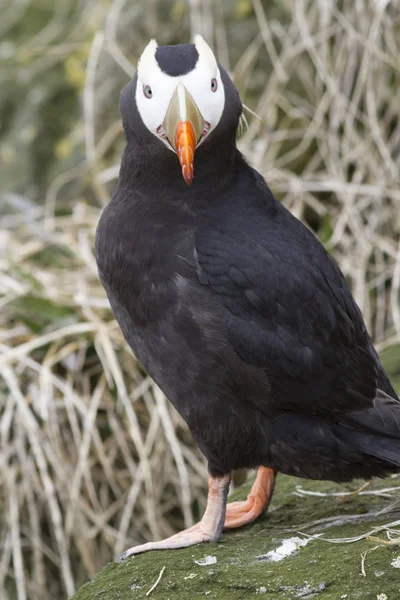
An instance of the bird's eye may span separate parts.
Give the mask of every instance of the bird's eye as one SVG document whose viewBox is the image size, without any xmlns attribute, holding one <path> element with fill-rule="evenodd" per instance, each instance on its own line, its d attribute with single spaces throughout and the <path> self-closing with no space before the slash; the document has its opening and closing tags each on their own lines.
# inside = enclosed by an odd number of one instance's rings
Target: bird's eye
<svg viewBox="0 0 400 600">
<path fill-rule="evenodd" d="M 152 91 L 150 86 L 148 85 L 144 85 L 143 88 L 143 92 L 146 97 L 150 99 L 151 97 L 152 99 Z"/>
<path fill-rule="evenodd" d="M 218 87 L 217 79 L 215 78 L 214 77 L 211 81 L 211 89 L 213 92 L 217 92 L 216 91 Z"/>
</svg>

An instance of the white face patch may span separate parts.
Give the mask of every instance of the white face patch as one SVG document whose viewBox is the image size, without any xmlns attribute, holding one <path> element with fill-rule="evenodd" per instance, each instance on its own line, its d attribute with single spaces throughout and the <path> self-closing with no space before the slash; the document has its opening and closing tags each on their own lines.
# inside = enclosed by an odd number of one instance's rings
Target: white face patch
<svg viewBox="0 0 400 600">
<path fill-rule="evenodd" d="M 185 75 L 177 76 L 171 76 L 163 72 L 160 68 L 155 57 L 157 46 L 156 40 L 151 40 L 145 49 L 138 63 L 138 76 L 136 92 L 136 101 L 139 113 L 146 127 L 172 151 L 174 151 L 168 142 L 160 136 L 159 129 L 163 122 L 173 95 L 178 85 L 182 84 L 190 94 L 205 121 L 210 124 L 209 133 L 217 126 L 223 113 L 225 102 L 225 92 L 217 62 L 211 49 L 200 35 L 196 35 L 194 42 L 199 56 L 195 68 Z M 151 90 L 151 98 L 147 97 L 142 89 L 148 85 Z M 216 82 L 216 91 L 212 90 L 215 86 L 214 78 Z"/>
</svg>

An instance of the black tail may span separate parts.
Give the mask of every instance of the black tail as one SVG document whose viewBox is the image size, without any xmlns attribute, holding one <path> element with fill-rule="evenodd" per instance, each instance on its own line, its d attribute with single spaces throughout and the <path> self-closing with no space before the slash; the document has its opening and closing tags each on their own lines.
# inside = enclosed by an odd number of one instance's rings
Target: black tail
<svg viewBox="0 0 400 600">
<path fill-rule="evenodd" d="M 393 397 L 382 390 L 378 390 L 374 405 L 371 409 L 349 413 L 341 420 L 340 424 L 344 430 L 340 438 L 346 438 L 361 451 L 367 460 L 372 457 L 381 461 L 382 473 L 375 472 L 378 465 L 373 461 L 374 466 L 372 475 L 383 476 L 388 473 L 400 471 L 400 402 L 395 393 Z"/>
<path fill-rule="evenodd" d="M 281 472 L 305 478 L 331 480 L 340 482 L 349 481 L 356 478 L 369 479 L 373 477 L 384 477 L 392 473 L 400 472 L 400 402 L 382 369 L 377 380 L 383 384 L 377 392 L 374 404 L 370 409 L 350 412 L 336 417 L 335 423 L 321 417 L 295 413 L 285 413 L 268 422 L 268 449 L 265 454 L 268 458 L 264 464 Z"/>
</svg>

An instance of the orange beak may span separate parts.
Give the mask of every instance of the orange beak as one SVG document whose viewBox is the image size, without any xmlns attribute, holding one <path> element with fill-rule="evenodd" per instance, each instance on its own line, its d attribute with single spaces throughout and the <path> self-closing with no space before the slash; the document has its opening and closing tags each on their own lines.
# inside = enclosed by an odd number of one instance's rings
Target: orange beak
<svg viewBox="0 0 400 600">
<path fill-rule="evenodd" d="M 193 163 L 196 144 L 196 139 L 192 123 L 189 121 L 181 121 L 177 124 L 175 136 L 175 148 L 181 165 L 183 177 L 188 185 L 191 185 L 194 174 Z"/>
<path fill-rule="evenodd" d="M 180 163 L 183 177 L 187 185 L 191 185 L 194 177 L 194 159 L 195 151 L 203 132 L 205 126 L 205 122 L 197 106 L 187 90 L 182 84 L 178 84 L 169 106 L 162 126 L 169 142 L 176 152 Z"/>
</svg>

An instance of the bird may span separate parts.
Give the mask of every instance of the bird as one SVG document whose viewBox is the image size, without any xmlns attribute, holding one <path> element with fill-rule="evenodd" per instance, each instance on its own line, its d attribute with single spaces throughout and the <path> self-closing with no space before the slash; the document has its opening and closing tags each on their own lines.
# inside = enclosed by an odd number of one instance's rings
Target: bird
<svg viewBox="0 0 400 600">
<path fill-rule="evenodd" d="M 239 92 L 205 40 L 197 34 L 192 43 L 162 46 L 152 39 L 142 52 L 134 77 L 121 92 L 120 109 L 126 141 L 117 186 L 98 223 L 95 250 L 99 276 L 122 332 L 136 358 L 182 416 L 208 464 L 208 495 L 205 513 L 197 524 L 164 540 L 149 542 L 128 549 L 120 559 L 150 550 L 174 549 L 219 540 L 224 530 L 251 523 L 268 508 L 278 473 L 309 479 L 345 482 L 358 478 L 383 477 L 400 469 L 400 402 L 380 362 L 362 316 L 340 268 L 314 234 L 274 197 L 262 175 L 250 166 L 236 146 L 237 131 L 243 108 Z M 238 469 L 257 469 L 257 476 L 246 501 L 227 503 L 232 472 Z"/>
</svg>

